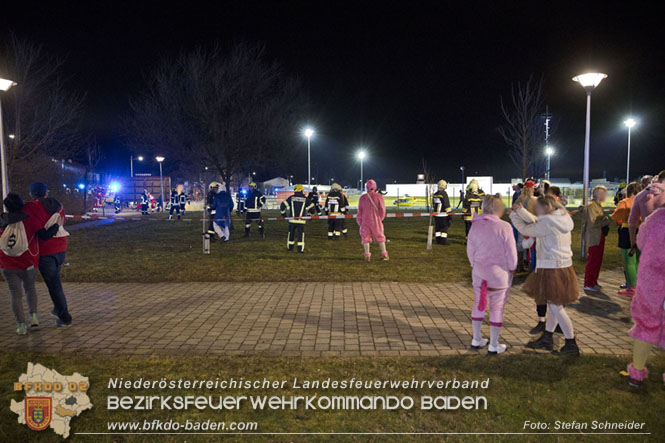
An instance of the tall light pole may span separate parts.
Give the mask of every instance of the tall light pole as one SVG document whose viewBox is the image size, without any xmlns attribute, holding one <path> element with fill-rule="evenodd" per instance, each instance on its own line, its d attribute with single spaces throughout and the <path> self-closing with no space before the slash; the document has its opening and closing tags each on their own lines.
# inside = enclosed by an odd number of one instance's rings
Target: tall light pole
<svg viewBox="0 0 665 443">
<path fill-rule="evenodd" d="M 587 97 L 586 118 L 585 144 L 584 155 L 583 189 L 583 205 L 587 205 L 589 194 L 589 163 L 590 141 L 590 126 L 591 104 L 591 93 L 607 75 L 603 73 L 586 73 L 573 77 L 573 81 L 577 82 L 585 89 Z M 586 253 L 584 239 L 582 235 L 581 242 L 581 257 L 585 259 Z"/>
<path fill-rule="evenodd" d="M 628 128 L 627 151 L 627 161 L 626 182 L 627 185 L 630 181 L 630 177 L 629 173 L 630 169 L 630 160 L 631 138 L 631 129 L 635 126 L 637 122 L 633 118 L 629 118 L 624 121 L 624 125 Z"/>
<path fill-rule="evenodd" d="M 306 128 L 305 128 L 303 132 L 307 140 L 308 163 L 308 186 L 311 185 L 311 139 L 314 134 L 314 130 L 312 128 L 308 127 Z"/>
<path fill-rule="evenodd" d="M 165 202 L 164 197 L 163 176 L 162 168 L 162 164 L 165 159 L 163 156 L 158 156 L 154 159 L 159 163 L 160 171 L 160 179 L 161 197 L 160 195 L 162 211 L 164 211 Z"/>
<path fill-rule="evenodd" d="M 364 158 L 365 160 L 367 154 L 364 150 L 360 150 L 357 154 L 357 157 L 360 161 L 360 182 L 361 190 L 364 182 L 363 176 L 364 174 L 363 168 L 364 164 Z"/>
<path fill-rule="evenodd" d="M 546 178 L 549 182 L 550 178 L 550 174 L 551 168 L 550 170 L 551 161 L 551 157 L 554 153 L 554 149 L 550 146 L 546 146 L 545 152 L 547 157 L 546 172 Z"/>
<path fill-rule="evenodd" d="M 134 157 L 132 156 L 130 156 L 130 177 L 133 177 L 134 175 L 133 165 Z M 143 156 L 140 156 L 140 154 L 137 158 L 138 161 L 143 161 Z"/>
<path fill-rule="evenodd" d="M 465 184 L 465 168 L 464 166 L 460 166 L 460 169 L 462 173 L 462 188 L 464 188 Z"/>
<path fill-rule="evenodd" d="M 1 98 L 0 99 L 0 166 L 2 177 L 2 195 L 3 201 L 9 192 L 9 182 L 7 168 L 7 161 L 5 147 L 4 133 L 2 113 Z M 11 87 L 17 84 L 13 81 L 2 78 L 0 78 L 0 92 L 7 92 Z"/>
</svg>

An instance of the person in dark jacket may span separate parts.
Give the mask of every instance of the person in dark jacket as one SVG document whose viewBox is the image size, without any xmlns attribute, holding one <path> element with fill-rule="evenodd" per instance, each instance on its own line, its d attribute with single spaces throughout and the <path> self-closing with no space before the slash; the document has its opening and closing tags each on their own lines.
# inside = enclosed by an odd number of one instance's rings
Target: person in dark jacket
<svg viewBox="0 0 665 443">
<path fill-rule="evenodd" d="M 447 192 L 447 182 L 441 179 L 438 183 L 438 191 L 432 195 L 432 200 L 435 224 L 435 235 L 437 244 L 446 245 L 448 244 L 448 230 L 452 220 L 448 214 L 451 210 L 451 206 Z"/>
<path fill-rule="evenodd" d="M 307 197 L 314 205 L 315 214 L 320 215 L 321 213 L 321 209 L 319 205 L 319 198 L 318 187 L 314 186 L 311 191 L 308 195 Z"/>
<path fill-rule="evenodd" d="M 340 218 L 328 218 L 328 240 L 339 239 L 343 233 L 346 237 L 345 229 L 344 216 L 349 205 L 348 200 L 343 193 L 340 184 L 334 183 L 326 198 L 324 207 L 327 215 L 330 216 L 336 216 Z"/>
<path fill-rule="evenodd" d="M 39 264 L 39 241 L 48 241 L 58 232 L 59 226 L 56 222 L 49 229 L 45 229 L 35 217 L 31 217 L 23 212 L 24 202 L 18 194 L 9 193 L 3 203 L 8 212 L 0 215 L 0 236 L 11 226 L 18 227 L 17 223 L 22 223 L 27 242 L 27 248 L 23 253 L 0 250 L 0 271 L 9 288 L 11 306 L 17 323 L 17 335 L 23 335 L 27 334 L 28 326 L 34 328 L 39 326 L 37 306 L 37 294 L 35 286 L 36 270 Z M 29 317 L 25 316 L 22 299 L 25 292 L 29 313 Z M 7 245 L 10 249 L 16 246 L 17 242 L 10 238 Z"/>
<path fill-rule="evenodd" d="M 465 233 L 467 238 L 472 225 L 473 216 L 482 213 L 482 201 L 485 194 L 479 187 L 478 180 L 472 179 L 467 187 L 463 205 L 464 211 Z"/>
<path fill-rule="evenodd" d="M 207 234 L 212 242 L 214 242 L 216 233 L 214 228 L 214 224 L 215 212 L 211 207 L 213 203 L 214 199 L 218 192 L 220 187 L 220 183 L 212 181 L 209 185 L 209 190 L 206 196 L 206 209 L 208 213 L 208 221 Z"/>
<path fill-rule="evenodd" d="M 265 196 L 258 190 L 255 182 L 251 182 L 249 185 L 250 189 L 249 193 L 245 201 L 246 214 L 245 227 L 245 237 L 250 237 L 250 229 L 252 221 L 256 222 L 258 226 L 259 234 L 261 237 L 265 237 L 264 226 L 264 221 L 262 218 L 261 211 L 266 202 Z"/>
<path fill-rule="evenodd" d="M 297 247 L 298 253 L 304 253 L 305 247 L 305 238 L 304 229 L 306 222 L 302 217 L 315 213 L 315 205 L 309 198 L 304 195 L 304 187 L 299 184 L 294 186 L 294 193 L 288 199 L 281 203 L 280 210 L 283 215 L 290 218 L 288 221 L 289 225 L 287 240 L 287 250 L 292 251 Z"/>
<path fill-rule="evenodd" d="M 170 203 L 169 216 L 169 220 L 173 219 L 173 215 L 174 211 L 177 215 L 178 220 L 179 219 L 181 218 L 180 209 L 179 198 L 177 192 L 175 188 L 172 188 L 171 192 Z"/>
<path fill-rule="evenodd" d="M 147 189 L 144 189 L 144 190 L 140 197 L 140 201 L 139 204 L 142 216 L 143 215 L 148 215 L 150 200 Z"/>
<path fill-rule="evenodd" d="M 185 192 L 184 188 L 183 188 L 178 196 L 178 203 L 181 214 L 184 216 L 187 202 L 187 196 Z"/>
<path fill-rule="evenodd" d="M 229 241 L 230 237 L 230 227 L 231 215 L 234 205 L 231 195 L 225 190 L 223 185 L 216 188 L 216 194 L 213 199 L 210 209 L 215 212 L 213 229 L 219 237 L 221 241 Z"/>
</svg>

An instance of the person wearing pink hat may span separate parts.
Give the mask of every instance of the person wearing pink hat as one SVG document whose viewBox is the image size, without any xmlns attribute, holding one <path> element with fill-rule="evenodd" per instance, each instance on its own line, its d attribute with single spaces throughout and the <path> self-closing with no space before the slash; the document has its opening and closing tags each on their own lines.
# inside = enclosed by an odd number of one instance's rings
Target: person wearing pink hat
<svg viewBox="0 0 665 443">
<path fill-rule="evenodd" d="M 386 239 L 382 222 L 386 215 L 385 203 L 382 195 L 377 192 L 377 185 L 375 181 L 370 179 L 366 182 L 365 187 L 367 192 L 360 197 L 358 207 L 357 222 L 362 240 L 364 251 L 365 260 L 369 262 L 371 258 L 370 245 L 372 240 L 378 243 L 381 251 L 382 260 L 388 260 L 389 258 L 385 243 Z"/>
</svg>

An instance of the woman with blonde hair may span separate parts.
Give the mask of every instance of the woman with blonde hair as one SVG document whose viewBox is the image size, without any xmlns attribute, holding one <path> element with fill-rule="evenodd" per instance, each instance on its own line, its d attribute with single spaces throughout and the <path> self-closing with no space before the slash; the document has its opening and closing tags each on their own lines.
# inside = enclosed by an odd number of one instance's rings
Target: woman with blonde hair
<svg viewBox="0 0 665 443">
<path fill-rule="evenodd" d="M 482 213 L 475 216 L 473 220 L 473 227 L 470 231 L 467 246 L 467 256 L 473 269 L 472 273 L 474 293 L 474 302 L 471 315 L 473 332 L 472 347 L 478 349 L 487 345 L 488 341 L 482 337 L 481 329 L 486 309 L 489 307 L 490 338 L 488 354 L 499 354 L 505 352 L 506 344 L 499 344 L 499 337 L 502 325 L 505 306 L 508 298 L 513 276 L 517 265 L 517 254 L 514 236 L 510 224 L 500 219 L 506 211 L 500 196 L 494 195 L 488 195 L 483 198 Z"/>
<path fill-rule="evenodd" d="M 609 231 L 609 218 L 604 212 L 602 205 L 606 200 L 607 196 L 607 188 L 603 186 L 597 186 L 593 189 L 592 196 L 592 201 L 583 207 L 582 212 L 582 216 L 581 233 L 588 251 L 587 263 L 585 268 L 584 291 L 597 292 L 603 288 L 598 284 L 598 279 L 603 260 L 605 239 Z"/>
<path fill-rule="evenodd" d="M 577 300 L 579 291 L 577 278 L 573 266 L 571 243 L 571 232 L 574 227 L 573 221 L 561 204 L 552 195 L 545 195 L 537 198 L 535 207 L 536 217 L 517 203 L 513 206 L 510 218 L 517 230 L 524 236 L 535 237 L 538 259 L 535 272 L 531 273 L 524 284 L 524 289 L 527 294 L 535 299 L 536 303 L 548 305 L 545 329 L 539 339 L 526 343 L 528 348 L 553 350 L 553 334 L 557 326 L 560 326 L 565 337 L 565 345 L 556 353 L 562 355 L 580 356 L 579 349 L 576 342 L 572 323 L 563 306 Z"/>
</svg>

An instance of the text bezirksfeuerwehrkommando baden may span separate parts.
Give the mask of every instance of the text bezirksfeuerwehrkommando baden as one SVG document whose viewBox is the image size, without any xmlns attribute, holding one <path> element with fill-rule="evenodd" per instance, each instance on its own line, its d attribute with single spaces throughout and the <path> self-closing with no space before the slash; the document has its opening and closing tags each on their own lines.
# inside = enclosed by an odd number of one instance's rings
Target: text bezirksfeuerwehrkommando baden
<svg viewBox="0 0 665 443">
<path fill-rule="evenodd" d="M 108 390 L 153 390 L 155 395 L 107 395 L 107 410 L 144 410 L 182 410 L 193 409 L 232 410 L 247 405 L 253 409 L 296 409 L 319 410 L 340 409 L 344 410 L 403 409 L 409 410 L 415 407 L 426 410 L 488 409 L 486 396 L 470 396 L 444 395 L 421 392 L 416 397 L 399 392 L 389 393 L 375 391 L 432 390 L 458 390 L 489 389 L 489 379 L 479 380 L 459 380 L 455 378 L 446 380 L 396 379 L 388 380 L 351 378 L 339 380 L 329 378 L 312 380 L 294 379 L 246 379 L 242 378 L 190 379 L 138 379 L 110 378 L 107 386 Z M 261 390 L 301 390 L 318 391 L 307 395 L 252 395 L 251 391 Z M 241 394 L 211 395 L 201 395 L 206 391 L 248 391 Z M 192 391 L 187 394 L 169 394 L 173 390 Z M 328 395 L 319 391 L 345 391 Z"/>
<path fill-rule="evenodd" d="M 333 390 L 360 389 L 458 389 L 466 390 L 475 389 L 487 389 L 489 385 L 489 378 L 481 380 L 459 380 L 455 378 L 443 380 L 404 379 L 391 379 L 387 380 L 371 379 L 367 380 L 352 378 L 338 380 L 329 378 L 312 380 L 295 378 L 291 379 L 271 379 L 267 378 L 257 379 L 231 378 L 201 379 L 170 379 L 166 378 L 156 379 L 135 378 L 137 379 L 110 378 L 107 385 L 107 389 L 151 389 L 155 390 L 180 389 L 197 389 L 220 390 L 253 389 L 329 389 Z"/>
</svg>

